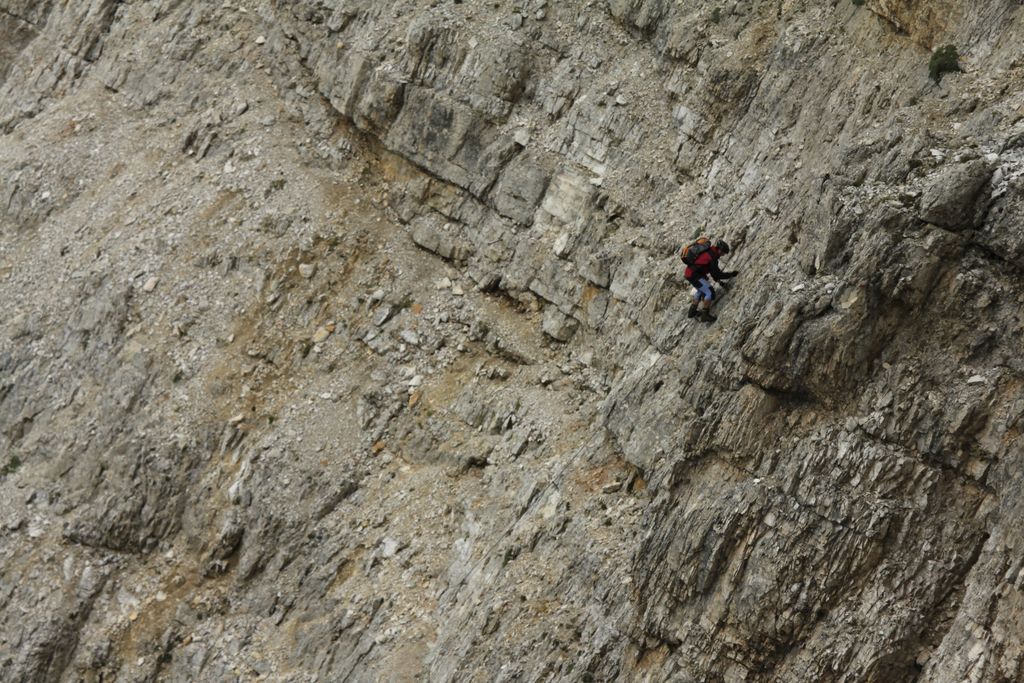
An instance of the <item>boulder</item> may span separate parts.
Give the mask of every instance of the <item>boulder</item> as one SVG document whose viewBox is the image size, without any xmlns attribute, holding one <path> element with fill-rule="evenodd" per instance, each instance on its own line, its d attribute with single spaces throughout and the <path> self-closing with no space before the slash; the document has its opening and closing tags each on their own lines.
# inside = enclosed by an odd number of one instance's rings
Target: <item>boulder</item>
<svg viewBox="0 0 1024 683">
<path fill-rule="evenodd" d="M 930 177 L 921 199 L 920 214 L 921 220 L 952 230 L 964 230 L 977 227 L 983 219 L 988 203 L 988 193 L 984 191 L 991 176 L 992 170 L 988 163 L 980 159 L 946 167 Z"/>
<path fill-rule="evenodd" d="M 578 329 L 579 323 L 576 319 L 564 314 L 555 306 L 548 306 L 545 311 L 542 328 L 545 333 L 554 339 L 561 342 L 566 342 L 570 340 Z"/>
</svg>

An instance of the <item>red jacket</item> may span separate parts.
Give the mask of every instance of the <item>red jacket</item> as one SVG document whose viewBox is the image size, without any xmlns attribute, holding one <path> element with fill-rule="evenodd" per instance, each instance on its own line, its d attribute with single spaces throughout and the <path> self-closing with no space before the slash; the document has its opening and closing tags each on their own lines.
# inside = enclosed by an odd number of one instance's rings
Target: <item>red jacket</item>
<svg viewBox="0 0 1024 683">
<path fill-rule="evenodd" d="M 698 256 L 693 266 L 687 266 L 683 277 L 689 280 L 698 277 L 705 277 L 710 275 L 717 280 L 721 272 L 718 266 L 718 260 L 722 254 L 717 247 L 712 246 L 709 250 Z"/>
</svg>

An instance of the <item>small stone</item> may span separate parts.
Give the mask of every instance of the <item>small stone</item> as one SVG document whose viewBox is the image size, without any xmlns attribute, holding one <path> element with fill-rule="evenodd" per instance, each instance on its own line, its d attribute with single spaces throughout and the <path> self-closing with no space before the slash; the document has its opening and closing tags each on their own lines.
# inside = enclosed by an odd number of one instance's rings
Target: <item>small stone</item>
<svg viewBox="0 0 1024 683">
<path fill-rule="evenodd" d="M 266 37 L 261 35 L 255 39 L 255 43 L 258 45 L 264 45 L 266 42 Z"/>
<path fill-rule="evenodd" d="M 331 335 L 332 331 L 325 326 L 324 326 L 317 329 L 314 333 L 312 338 L 313 343 L 318 344 L 323 342 L 327 340 Z"/>
<path fill-rule="evenodd" d="M 241 480 L 237 480 L 229 487 L 228 494 L 228 498 L 231 503 L 236 505 L 240 503 L 242 499 L 243 489 Z"/>
<path fill-rule="evenodd" d="M 628 99 L 622 95 L 618 95 L 615 99 L 615 103 L 620 106 L 624 106 L 630 103 Z"/>
<path fill-rule="evenodd" d="M 409 344 L 413 346 L 418 346 L 420 341 L 418 336 L 416 332 L 410 329 L 406 329 L 401 332 L 400 336 L 402 340 Z"/>
<path fill-rule="evenodd" d="M 806 285 L 802 283 L 796 285 L 791 288 L 791 291 L 795 293 L 804 290 L 806 287 Z"/>
<path fill-rule="evenodd" d="M 452 281 L 447 277 L 445 277 L 437 282 L 436 287 L 439 290 L 449 289 L 452 285 Z"/>
<path fill-rule="evenodd" d="M 566 342 L 576 333 L 579 325 L 578 321 L 571 317 L 565 315 L 554 306 L 549 306 L 545 311 L 542 326 L 543 331 L 557 341 Z"/>
<path fill-rule="evenodd" d="M 453 284 L 452 289 L 452 294 L 455 296 L 464 296 L 464 291 L 459 284 Z"/>
<path fill-rule="evenodd" d="M 229 419 L 229 424 L 236 425 L 244 421 L 245 417 L 243 413 L 239 413 Z"/>
<path fill-rule="evenodd" d="M 518 13 L 513 13 L 510 19 L 510 26 L 512 30 L 517 30 L 523 26 L 524 20 L 523 16 Z"/>
<path fill-rule="evenodd" d="M 614 481 L 602 487 L 602 493 L 607 494 L 616 492 L 620 490 L 622 486 L 622 482 L 618 481 Z"/>
<path fill-rule="evenodd" d="M 144 283 L 143 287 L 143 291 L 147 292 L 153 292 L 158 284 L 159 280 L 156 276 L 152 276 Z"/>
<path fill-rule="evenodd" d="M 301 263 L 298 267 L 298 271 L 303 278 L 310 279 L 315 275 L 316 271 L 316 266 L 313 264 L 305 263 Z"/>
<path fill-rule="evenodd" d="M 395 313 L 391 306 L 386 305 L 381 307 L 375 315 L 373 321 L 375 326 L 380 327 L 387 323 Z"/>
<path fill-rule="evenodd" d="M 383 556 L 387 558 L 393 557 L 398 551 L 400 546 L 399 542 L 391 538 L 385 538 L 382 543 L 381 551 Z"/>
<path fill-rule="evenodd" d="M 556 256 L 563 257 L 568 253 L 569 233 L 561 233 L 553 245 L 553 251 Z"/>
<path fill-rule="evenodd" d="M 423 384 L 424 378 L 422 375 L 416 375 L 410 379 L 408 383 L 410 387 L 418 387 Z"/>
<path fill-rule="evenodd" d="M 972 385 L 977 384 L 981 384 L 986 383 L 986 379 L 981 375 L 976 375 L 971 376 L 967 381 L 967 384 Z"/>
</svg>

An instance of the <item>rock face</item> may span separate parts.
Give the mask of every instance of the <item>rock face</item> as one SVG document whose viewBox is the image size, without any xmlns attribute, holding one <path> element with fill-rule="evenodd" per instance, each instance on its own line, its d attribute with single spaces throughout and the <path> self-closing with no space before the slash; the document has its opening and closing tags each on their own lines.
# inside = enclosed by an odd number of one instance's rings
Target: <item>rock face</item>
<svg viewBox="0 0 1024 683">
<path fill-rule="evenodd" d="M 1012 0 L 838 3 L 369 1 L 0 0 L 0 566 L 0 681 L 626 680 L 659 681 L 1008 681 L 1024 679 L 1024 447 L 1024 284 L 1024 9 Z M 676 253 L 695 234 L 722 236 L 734 245 L 726 267 L 738 270 L 710 325 L 685 317 L 691 296 Z M 965 72 L 930 82 L 928 47 L 958 44 Z"/>
<path fill-rule="evenodd" d="M 975 160 L 968 162 L 949 166 L 942 169 L 929 179 L 921 198 L 921 219 L 950 230 L 958 231 L 977 227 L 983 222 L 989 202 L 990 192 L 988 186 L 991 170 L 986 162 L 981 160 Z"/>
</svg>

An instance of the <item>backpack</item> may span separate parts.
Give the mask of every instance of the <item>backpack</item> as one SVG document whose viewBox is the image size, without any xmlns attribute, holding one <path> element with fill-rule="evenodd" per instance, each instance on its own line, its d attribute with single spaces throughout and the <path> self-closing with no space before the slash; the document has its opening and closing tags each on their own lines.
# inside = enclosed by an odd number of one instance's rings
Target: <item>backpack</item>
<svg viewBox="0 0 1024 683">
<path fill-rule="evenodd" d="M 682 248 L 680 255 L 681 260 L 688 266 L 694 266 L 697 258 L 711 249 L 712 243 L 708 237 L 699 237 L 696 241 Z"/>
</svg>

